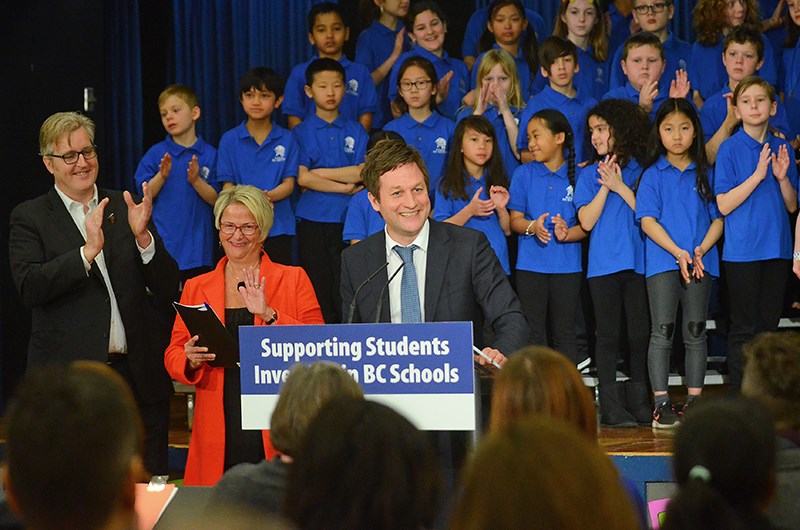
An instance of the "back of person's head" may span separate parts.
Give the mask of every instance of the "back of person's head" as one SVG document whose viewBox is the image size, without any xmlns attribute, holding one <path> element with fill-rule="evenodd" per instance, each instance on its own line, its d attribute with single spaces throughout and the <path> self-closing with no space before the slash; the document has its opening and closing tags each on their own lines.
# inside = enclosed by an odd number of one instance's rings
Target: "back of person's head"
<svg viewBox="0 0 800 530">
<path fill-rule="evenodd" d="M 189 107 L 191 109 L 199 106 L 198 98 L 194 90 L 189 86 L 181 84 L 174 84 L 165 88 L 160 94 L 158 98 L 158 105 L 159 109 L 163 106 L 166 100 L 171 96 L 176 96 L 186 103 Z"/>
<path fill-rule="evenodd" d="M 361 177 L 368 192 L 380 202 L 380 177 L 384 174 L 404 165 L 415 164 L 423 174 L 425 185 L 429 190 L 430 182 L 428 170 L 421 155 L 417 150 L 403 142 L 392 140 L 385 140 L 377 143 L 365 156 L 365 164 L 361 172 Z"/>
<path fill-rule="evenodd" d="M 275 448 L 282 453 L 290 456 L 294 455 L 302 437 L 309 424 L 325 403 L 336 398 L 348 398 L 359 399 L 363 398 L 363 391 L 353 378 L 338 364 L 325 361 L 319 361 L 307 365 L 298 363 L 293 366 L 288 377 L 281 387 L 280 394 L 271 418 L 271 440 Z"/>
<path fill-rule="evenodd" d="M 591 440 L 597 441 L 597 413 L 589 391 L 572 363 L 562 354 L 547 347 L 530 346 L 513 353 L 495 379 L 492 400 L 490 422 L 490 431 L 507 430 L 524 418 L 536 414 L 559 418 L 573 425 Z"/>
<path fill-rule="evenodd" d="M 547 38 L 540 44 L 538 53 L 540 65 L 549 73 L 552 65 L 558 58 L 563 57 L 570 56 L 574 59 L 576 67 L 578 64 L 578 59 L 577 46 L 568 39 L 554 35 Z"/>
<path fill-rule="evenodd" d="M 59 112 L 50 116 L 45 120 L 40 128 L 39 137 L 39 154 L 43 156 L 52 153 L 55 146 L 61 137 L 65 134 L 71 133 L 81 128 L 85 129 L 91 142 L 94 143 L 95 125 L 91 118 L 77 112 Z"/>
<path fill-rule="evenodd" d="M 253 89 L 260 91 L 267 91 L 273 93 L 277 99 L 283 96 L 285 84 L 283 79 L 277 72 L 270 68 L 266 67 L 256 67 L 247 71 L 241 79 L 239 85 L 239 95 L 241 100 L 243 95 Z"/>
<path fill-rule="evenodd" d="M 329 2 L 321 2 L 312 6 L 307 15 L 307 20 L 308 32 L 312 34 L 318 16 L 333 13 L 337 15 L 346 27 L 347 23 L 345 19 L 344 13 L 341 8 L 337 3 Z"/>
<path fill-rule="evenodd" d="M 463 490 L 454 507 L 450 528 L 463 530 L 518 529 L 570 529 L 601 528 L 610 530 L 639 528 L 633 509 L 615 466 L 599 446 L 559 419 L 539 415 L 529 417 L 504 430 L 491 432 L 479 445 L 474 459 L 465 472 L 462 483 Z"/>
<path fill-rule="evenodd" d="M 724 529 L 751 528 L 742 518 L 745 514 L 757 513 L 764 509 L 774 493 L 776 448 L 775 436 L 769 413 L 755 401 L 743 399 L 712 399 L 697 404 L 677 430 L 674 443 L 673 470 L 680 489 L 667 508 L 663 529 Z"/>
<path fill-rule="evenodd" d="M 426 437 L 401 415 L 385 405 L 364 400 L 339 399 L 328 402 L 310 424 L 302 441 L 289 475 L 284 512 L 298 527 L 307 530 L 330 528 L 367 529 L 412 529 L 430 527 L 438 510 L 441 486 L 438 463 Z"/>
<path fill-rule="evenodd" d="M 312 87 L 314 81 L 315 75 L 322 72 L 337 72 L 341 77 L 342 83 L 344 83 L 346 78 L 346 73 L 344 67 L 336 60 L 329 58 L 320 58 L 312 61 L 306 68 L 305 75 L 306 86 Z"/>
<path fill-rule="evenodd" d="M 105 364 L 83 361 L 68 365 L 48 366 L 31 373 L 21 384 L 7 412 L 8 423 L 7 446 L 8 467 L 6 481 L 11 506 L 15 508 L 30 528 L 63 529 L 93 529 L 110 527 L 112 521 L 130 524 L 135 500 L 134 482 L 143 471 L 141 456 L 142 430 L 134 398 L 128 386 L 118 374 Z"/>
<path fill-rule="evenodd" d="M 800 333 L 792 332 L 767 332 L 759 335 L 744 347 L 746 361 L 742 385 L 742 394 L 759 402 L 772 413 L 777 429 L 787 429 L 800 430 Z"/>
<path fill-rule="evenodd" d="M 764 38 L 760 29 L 757 25 L 745 23 L 731 29 L 723 40 L 723 52 L 727 50 L 731 43 L 742 44 L 750 44 L 754 46 L 757 53 L 757 58 L 760 62 L 764 57 Z"/>
<path fill-rule="evenodd" d="M 663 45 L 658 36 L 649 32 L 638 32 L 627 38 L 623 46 L 622 57 L 622 61 L 627 60 L 630 51 L 639 47 L 648 46 L 652 47 L 658 51 L 662 60 L 664 60 L 665 56 Z"/>
</svg>

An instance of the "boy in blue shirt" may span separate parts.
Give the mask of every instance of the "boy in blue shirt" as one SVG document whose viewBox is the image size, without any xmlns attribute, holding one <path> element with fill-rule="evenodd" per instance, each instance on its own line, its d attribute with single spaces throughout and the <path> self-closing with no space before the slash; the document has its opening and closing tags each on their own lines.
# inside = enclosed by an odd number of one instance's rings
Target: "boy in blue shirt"
<svg viewBox="0 0 800 530">
<path fill-rule="evenodd" d="M 753 75 L 763 65 L 765 48 L 763 35 L 757 26 L 750 24 L 743 24 L 732 29 L 723 41 L 723 61 L 728 77 L 728 81 L 723 89 L 707 99 L 701 108 L 700 117 L 706 144 L 705 149 L 709 164 L 714 164 L 720 144 L 730 137 L 742 124 L 735 116 L 732 101 L 733 92 L 742 80 Z M 785 108 L 780 99 L 776 99 L 777 107 L 776 114 L 770 118 L 770 127 L 777 130 L 788 137 L 789 129 Z"/>
<path fill-rule="evenodd" d="M 162 122 L 167 134 L 166 138 L 149 149 L 140 162 L 134 177 L 137 189 L 141 190 L 143 183 L 147 183 L 153 198 L 153 210 L 152 217 L 168 251 L 178 264 L 182 281 L 210 270 L 213 265 L 214 236 L 212 207 L 217 197 L 218 188 L 215 176 L 216 150 L 196 134 L 196 123 L 201 113 L 196 94 L 189 86 L 175 84 L 168 87 L 160 93 L 158 104 Z"/>
<path fill-rule="evenodd" d="M 549 85 L 530 100 L 520 116 L 518 129 L 525 131 L 532 116 L 537 112 L 545 108 L 552 108 L 564 114 L 573 130 L 576 153 L 576 163 L 588 160 L 584 147 L 584 139 L 586 127 L 586 112 L 598 103 L 590 94 L 583 94 L 575 87 L 573 82 L 575 75 L 579 70 L 578 61 L 578 53 L 576 45 L 567 39 L 555 36 L 551 36 L 542 43 L 539 50 L 539 58 L 542 76 L 549 81 Z M 517 146 L 523 163 L 530 162 L 533 158 L 528 149 L 526 134 L 519 134 L 517 140 Z"/>
<path fill-rule="evenodd" d="M 263 245 L 271 260 L 284 265 L 292 265 L 292 239 L 296 232 L 294 215 L 289 198 L 294 188 L 298 167 L 299 148 L 292 133 L 272 122 L 271 117 L 275 109 L 279 108 L 283 100 L 283 80 L 273 69 L 262 67 L 250 69 L 241 79 L 239 88 L 240 100 L 247 119 L 237 126 L 223 134 L 219 144 L 217 171 L 217 180 L 226 188 L 240 184 L 249 184 L 261 189 L 274 207 L 274 223 Z"/>
<path fill-rule="evenodd" d="M 341 268 L 340 255 L 343 248 L 343 226 L 345 214 L 352 195 L 363 189 L 360 175 L 369 136 L 357 122 L 348 120 L 338 111 L 345 93 L 345 68 L 338 62 L 328 57 L 310 62 L 306 72 L 305 94 L 315 103 L 316 111 L 293 130 L 301 147 L 298 174 L 298 182 L 304 189 L 297 205 L 298 235 L 300 263 L 307 272 L 315 290 L 326 323 L 337 323 L 341 321 L 341 296 L 339 291 Z"/>
<path fill-rule="evenodd" d="M 284 112 L 287 116 L 288 126 L 292 129 L 315 112 L 313 102 L 305 96 L 304 91 L 306 70 L 311 61 L 318 58 L 328 58 L 338 61 L 345 69 L 345 94 L 340 111 L 346 119 L 359 122 L 367 132 L 371 129 L 373 116 L 377 109 L 377 94 L 369 69 L 360 63 L 351 62 L 343 53 L 343 47 L 349 36 L 349 29 L 345 23 L 341 8 L 336 4 L 329 2 L 323 2 L 313 6 L 308 15 L 308 39 L 317 51 L 317 55 L 310 61 L 296 65 L 288 77 L 284 105 Z"/>
</svg>

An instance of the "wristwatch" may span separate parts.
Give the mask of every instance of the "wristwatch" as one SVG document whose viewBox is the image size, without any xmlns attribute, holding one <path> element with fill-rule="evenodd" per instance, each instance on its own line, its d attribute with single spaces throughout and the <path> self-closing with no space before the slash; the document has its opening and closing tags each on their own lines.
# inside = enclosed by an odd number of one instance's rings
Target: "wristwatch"
<svg viewBox="0 0 800 530">
<path fill-rule="evenodd" d="M 800 261 L 800 251 L 796 251 L 794 252 L 793 253 L 793 261 Z"/>
<path fill-rule="evenodd" d="M 277 321 L 278 317 L 278 312 L 273 307 L 273 315 L 269 320 L 265 320 L 265 325 L 271 325 L 275 323 Z"/>
</svg>

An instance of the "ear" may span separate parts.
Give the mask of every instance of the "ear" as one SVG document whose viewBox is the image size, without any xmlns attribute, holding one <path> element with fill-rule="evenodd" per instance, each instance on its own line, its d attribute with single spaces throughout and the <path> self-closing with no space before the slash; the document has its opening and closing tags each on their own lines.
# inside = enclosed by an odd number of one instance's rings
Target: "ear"
<svg viewBox="0 0 800 530">
<path fill-rule="evenodd" d="M 48 171 L 52 174 L 54 174 L 55 170 L 54 168 L 53 161 L 50 157 L 44 156 L 43 155 L 42 160 L 43 162 Z"/>
<path fill-rule="evenodd" d="M 547 78 L 549 77 L 549 74 L 547 70 L 542 66 L 540 66 L 540 70 L 542 77 Z"/>
<path fill-rule="evenodd" d="M 563 145 L 565 142 L 566 135 L 562 132 L 558 133 L 554 136 L 554 137 L 557 144 L 559 144 Z"/>
<path fill-rule="evenodd" d="M 739 122 L 740 120 L 741 122 L 742 117 L 740 112 L 739 111 L 738 107 L 734 104 L 733 108 L 735 116 Z"/>
<path fill-rule="evenodd" d="M 491 33 L 493 34 L 492 26 L 491 24 L 491 20 L 487 20 L 486 25 L 487 30 Z"/>
<path fill-rule="evenodd" d="M 760 70 L 762 67 L 764 63 L 764 59 L 762 58 L 756 65 L 756 71 Z"/>
<path fill-rule="evenodd" d="M 304 85 L 304 91 L 306 95 L 309 99 L 312 99 L 313 97 L 311 90 L 311 87 L 308 85 Z"/>
<path fill-rule="evenodd" d="M 194 106 L 192 109 L 192 120 L 196 122 L 199 118 L 201 114 L 201 110 L 199 106 Z"/>
<path fill-rule="evenodd" d="M 674 16 L 675 10 L 674 4 L 670 4 L 668 8 L 668 20 L 672 20 Z"/>
<path fill-rule="evenodd" d="M 315 43 L 311 32 L 310 32 L 307 34 L 309 42 L 313 48 L 315 45 Z"/>
<path fill-rule="evenodd" d="M 777 112 L 777 101 L 773 101 L 771 104 L 770 112 L 770 116 L 775 116 Z"/>
<path fill-rule="evenodd" d="M 380 213 L 380 203 L 379 199 L 374 196 L 371 192 L 368 192 L 368 198 L 372 207 L 375 211 Z"/>
<path fill-rule="evenodd" d="M 624 75 L 627 77 L 628 73 L 627 74 L 626 60 L 622 59 L 620 62 Z"/>
<path fill-rule="evenodd" d="M 279 108 L 282 103 L 284 99 L 284 96 L 281 96 L 277 98 L 274 106 L 276 109 Z"/>
<path fill-rule="evenodd" d="M 348 27 L 345 28 L 344 37 L 344 42 L 349 41 L 350 33 L 350 28 Z"/>
</svg>

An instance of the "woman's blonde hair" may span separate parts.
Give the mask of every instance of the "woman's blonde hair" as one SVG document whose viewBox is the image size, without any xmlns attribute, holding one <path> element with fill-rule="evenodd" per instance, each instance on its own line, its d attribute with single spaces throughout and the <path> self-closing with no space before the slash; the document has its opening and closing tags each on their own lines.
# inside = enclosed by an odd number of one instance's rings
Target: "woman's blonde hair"
<svg viewBox="0 0 800 530">
<path fill-rule="evenodd" d="M 223 213 L 227 207 L 233 204 L 242 204 L 248 209 L 255 219 L 260 231 L 259 234 L 259 241 L 263 242 L 266 238 L 273 224 L 274 216 L 273 208 L 263 191 L 251 185 L 237 185 L 224 190 L 220 193 L 214 206 L 214 212 L 215 226 L 219 231 L 221 218 Z"/>
</svg>

